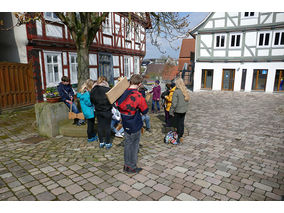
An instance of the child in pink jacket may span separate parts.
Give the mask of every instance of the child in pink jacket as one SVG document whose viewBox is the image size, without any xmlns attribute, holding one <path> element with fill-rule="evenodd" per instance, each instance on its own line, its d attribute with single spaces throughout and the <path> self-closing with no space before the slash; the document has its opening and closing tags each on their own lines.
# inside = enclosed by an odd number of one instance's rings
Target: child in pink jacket
<svg viewBox="0 0 284 213">
<path fill-rule="evenodd" d="M 160 82 L 161 81 L 157 80 L 155 81 L 155 85 L 150 93 L 153 93 L 152 102 L 152 113 L 156 112 L 155 111 L 155 103 L 157 106 L 157 112 L 160 112 L 160 107 L 159 102 L 161 94 L 161 88 L 159 84 Z"/>
</svg>

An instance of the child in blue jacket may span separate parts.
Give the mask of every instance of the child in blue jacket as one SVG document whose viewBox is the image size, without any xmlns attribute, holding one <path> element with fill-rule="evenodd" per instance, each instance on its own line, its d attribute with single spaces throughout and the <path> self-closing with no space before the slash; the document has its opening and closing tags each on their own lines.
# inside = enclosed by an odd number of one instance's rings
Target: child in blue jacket
<svg viewBox="0 0 284 213">
<path fill-rule="evenodd" d="M 82 86 L 77 94 L 77 96 L 80 100 L 80 103 L 83 114 L 87 121 L 87 128 L 88 142 L 92 142 L 98 139 L 98 138 L 96 135 L 94 128 L 95 119 L 94 106 L 91 102 L 90 99 L 90 94 L 89 92 L 92 88 L 94 84 L 94 81 L 90 79 L 88 79 Z"/>
</svg>

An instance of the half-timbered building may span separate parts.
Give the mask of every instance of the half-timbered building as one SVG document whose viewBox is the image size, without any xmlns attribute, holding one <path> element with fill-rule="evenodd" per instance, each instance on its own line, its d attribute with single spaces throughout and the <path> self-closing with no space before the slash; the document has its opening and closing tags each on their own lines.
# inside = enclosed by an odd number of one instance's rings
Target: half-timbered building
<svg viewBox="0 0 284 213">
<path fill-rule="evenodd" d="M 77 73 L 77 66 L 78 68 L 76 48 L 71 36 L 67 28 L 53 12 L 44 12 L 42 21 L 32 22 L 20 27 L 15 27 L 13 30 L 16 42 L 14 46 L 20 54 L 19 60 L 13 62 L 27 63 L 31 62 L 33 64 L 34 74 L 36 81 L 37 99 L 42 100 L 42 93 L 46 88 L 56 86 L 64 75 L 70 77 L 72 84 L 78 84 Z M 97 80 L 98 76 L 103 75 L 107 77 L 110 84 L 115 84 L 118 77 L 125 76 L 128 78 L 135 73 L 140 73 L 140 64 L 146 52 L 146 30 L 148 22 L 138 13 L 131 13 L 131 24 L 129 24 L 128 13 L 118 12 L 111 12 L 97 34 L 89 50 L 89 70 L 91 79 Z M 3 42 L 7 44 L 8 39 L 6 35 Z M 15 17 L 10 13 L 14 23 L 16 23 Z"/>
<path fill-rule="evenodd" d="M 215 13 L 210 13 L 199 25 L 192 29 L 190 33 L 196 39 L 195 62 L 194 85 L 194 91 L 199 91 L 204 89 L 217 90 L 246 91 L 246 92 L 255 91 L 276 92 L 281 90 L 280 84 L 284 76 L 284 12 L 217 12 Z"/>
</svg>

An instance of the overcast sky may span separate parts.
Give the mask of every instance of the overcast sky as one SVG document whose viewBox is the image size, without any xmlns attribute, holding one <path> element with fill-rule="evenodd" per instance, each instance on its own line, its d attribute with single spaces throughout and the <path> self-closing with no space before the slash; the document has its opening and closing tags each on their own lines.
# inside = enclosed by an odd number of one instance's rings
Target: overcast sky
<svg viewBox="0 0 284 213">
<path fill-rule="evenodd" d="M 207 12 L 192 12 L 188 13 L 190 14 L 189 18 L 190 24 L 189 23 L 190 28 L 192 28 L 199 24 L 209 13 Z M 152 45 L 149 39 L 147 39 L 146 44 L 146 54 L 145 59 L 152 58 L 159 58 L 163 55 L 158 49 L 158 48 Z M 162 41 L 161 39 L 162 46 L 161 44 L 161 49 L 166 52 L 164 55 L 164 56 L 168 56 L 169 54 L 170 57 L 178 59 L 180 50 L 175 50 L 171 48 L 167 40 Z M 181 39 L 174 42 L 174 46 L 180 48 L 182 43 L 182 39 Z"/>
</svg>

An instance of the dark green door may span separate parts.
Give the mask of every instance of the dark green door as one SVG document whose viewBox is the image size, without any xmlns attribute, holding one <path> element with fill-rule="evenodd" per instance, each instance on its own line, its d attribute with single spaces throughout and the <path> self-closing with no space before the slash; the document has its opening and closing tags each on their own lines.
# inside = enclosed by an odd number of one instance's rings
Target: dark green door
<svg viewBox="0 0 284 213">
<path fill-rule="evenodd" d="M 105 76 L 107 79 L 109 84 L 114 84 L 113 72 L 112 61 L 112 55 L 110 54 L 101 54 L 103 53 L 99 54 L 99 76 Z"/>
</svg>

